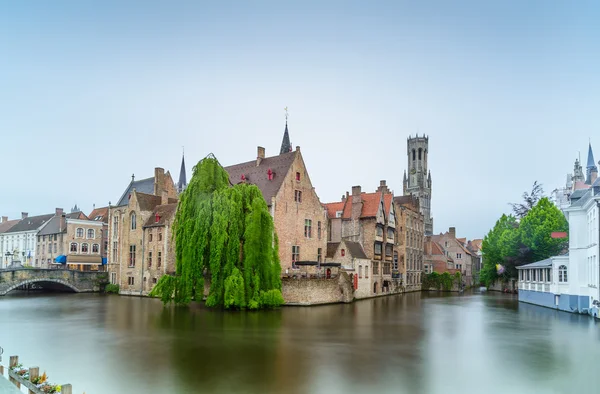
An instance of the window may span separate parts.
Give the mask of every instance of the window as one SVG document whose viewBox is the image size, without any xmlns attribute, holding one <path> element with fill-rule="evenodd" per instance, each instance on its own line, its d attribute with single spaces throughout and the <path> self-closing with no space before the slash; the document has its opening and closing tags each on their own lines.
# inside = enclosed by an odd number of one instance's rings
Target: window
<svg viewBox="0 0 600 394">
<path fill-rule="evenodd" d="M 108 249 L 108 242 L 106 239 L 104 242 L 104 253 L 107 253 Z"/>
<path fill-rule="evenodd" d="M 381 237 L 383 236 L 383 228 L 381 226 L 377 226 L 376 229 L 376 236 Z"/>
<path fill-rule="evenodd" d="M 136 253 L 136 246 L 134 245 L 130 245 L 129 262 L 129 267 L 135 267 Z"/>
<path fill-rule="evenodd" d="M 369 269 L 368 265 L 365 265 L 365 278 L 369 278 Z"/>
<path fill-rule="evenodd" d="M 111 272 L 111 278 L 110 282 L 113 284 L 116 284 L 117 282 L 117 275 L 116 277 L 117 273 L 115 272 Z"/>
<path fill-rule="evenodd" d="M 160 268 L 162 264 L 162 252 L 158 252 L 157 261 L 157 268 Z"/>
<path fill-rule="evenodd" d="M 89 245 L 86 243 L 82 243 L 81 246 L 81 253 L 88 253 L 89 251 Z"/>
<path fill-rule="evenodd" d="M 42 254 L 45 254 L 45 246 L 47 245 L 43 244 L 42 247 Z"/>
<path fill-rule="evenodd" d="M 133 286 L 134 284 L 134 277 L 128 277 L 128 285 Z"/>
<path fill-rule="evenodd" d="M 534 281 L 536 281 L 536 274 L 537 270 L 532 270 L 532 281 L 536 282 Z"/>
<path fill-rule="evenodd" d="M 358 275 L 359 273 L 359 278 L 362 278 L 362 265 L 359 265 L 359 271 Z"/>
<path fill-rule="evenodd" d="M 53 249 L 54 253 L 57 253 L 57 243 L 54 243 L 53 245 Z"/>
<path fill-rule="evenodd" d="M 149 233 L 148 239 L 149 237 L 149 242 L 152 242 L 153 237 L 152 233 Z"/>
<path fill-rule="evenodd" d="M 344 257 L 345 255 L 345 249 L 341 249 L 341 256 Z"/>
<path fill-rule="evenodd" d="M 530 271 L 532 271 L 528 269 L 527 272 L 527 281 L 530 281 Z"/>
<path fill-rule="evenodd" d="M 317 259 L 317 260 L 320 264 L 322 261 L 322 248 L 318 248 Z"/>
<path fill-rule="evenodd" d="M 300 181 L 301 177 L 300 172 L 296 172 L 296 181 Z"/>
<path fill-rule="evenodd" d="M 118 218 L 116 215 L 113 219 L 113 237 L 116 238 L 118 233 Z"/>
<path fill-rule="evenodd" d="M 54 239 L 52 240 L 57 241 L 57 234 L 54 234 Z"/>
<path fill-rule="evenodd" d="M 312 221 L 309 219 L 305 219 L 304 236 L 307 238 L 311 238 L 312 236 Z"/>
<path fill-rule="evenodd" d="M 95 231 L 92 229 L 88 229 L 87 232 L 87 238 L 90 239 L 94 239 L 95 237 Z"/>
<path fill-rule="evenodd" d="M 392 257 L 393 253 L 393 248 L 392 244 L 386 244 L 385 248 L 386 256 L 387 257 Z"/>
<path fill-rule="evenodd" d="M 388 239 L 392 239 L 393 241 L 394 237 L 394 229 L 392 228 L 388 228 L 387 231 L 387 237 Z"/>
<path fill-rule="evenodd" d="M 336 211 L 336 218 L 341 218 L 343 213 L 343 211 Z"/>
<path fill-rule="evenodd" d="M 160 231 L 158 234 L 158 241 L 162 241 L 162 234 Z"/>
<path fill-rule="evenodd" d="M 394 253 L 393 265 L 393 269 L 396 270 L 398 270 L 398 254 L 396 253 Z"/>
<path fill-rule="evenodd" d="M 137 228 L 136 221 L 136 215 L 135 213 L 131 213 L 131 230 L 135 230 Z"/>
<path fill-rule="evenodd" d="M 463 258 L 462 257 L 462 254 L 461 253 L 457 253 L 456 257 L 459 259 Z"/>
<path fill-rule="evenodd" d="M 113 243 L 113 247 L 112 256 L 111 255 L 112 262 L 116 263 L 118 256 L 118 242 L 114 241 Z"/>
<path fill-rule="evenodd" d="M 318 238 L 320 241 L 321 237 L 321 221 L 318 221 Z"/>
<path fill-rule="evenodd" d="M 149 252 L 148 255 L 148 268 L 151 268 L 152 264 L 152 252 Z"/>
<path fill-rule="evenodd" d="M 157 278 L 153 278 L 152 280 L 153 284 L 156 284 L 157 282 Z"/>
<path fill-rule="evenodd" d="M 422 160 L 422 148 L 419 148 L 418 153 L 418 159 L 421 160 Z"/>
<path fill-rule="evenodd" d="M 298 246 L 294 245 L 293 247 L 292 245 L 292 265 L 295 269 L 295 262 L 299 261 L 300 246 Z"/>
<path fill-rule="evenodd" d="M 561 265 L 558 270 L 559 272 L 559 282 L 566 283 L 567 281 L 567 268 L 565 265 Z"/>
<path fill-rule="evenodd" d="M 414 161 L 416 157 L 416 152 L 414 148 L 412 151 L 412 160 Z"/>
<path fill-rule="evenodd" d="M 81 238 L 85 237 L 84 236 L 84 232 L 83 228 L 77 228 L 76 231 L 76 237 Z"/>
<path fill-rule="evenodd" d="M 99 244 L 93 244 L 92 247 L 92 253 L 99 253 Z"/>
<path fill-rule="evenodd" d="M 374 262 L 372 263 L 373 269 L 373 275 L 378 275 L 379 273 L 379 264 L 378 262 Z"/>
<path fill-rule="evenodd" d="M 302 202 L 302 192 L 298 190 L 295 190 L 295 194 L 294 198 L 295 202 L 300 203 Z"/>
<path fill-rule="evenodd" d="M 379 255 L 380 256 L 382 252 L 382 244 L 378 242 L 377 241 L 374 245 L 374 251 L 375 255 Z"/>
<path fill-rule="evenodd" d="M 74 252 L 76 253 L 78 248 L 78 244 L 73 242 L 73 243 L 70 244 L 70 252 Z"/>
<path fill-rule="evenodd" d="M 383 274 L 386 275 L 390 275 L 391 273 L 391 263 L 384 263 L 383 266 Z"/>
</svg>

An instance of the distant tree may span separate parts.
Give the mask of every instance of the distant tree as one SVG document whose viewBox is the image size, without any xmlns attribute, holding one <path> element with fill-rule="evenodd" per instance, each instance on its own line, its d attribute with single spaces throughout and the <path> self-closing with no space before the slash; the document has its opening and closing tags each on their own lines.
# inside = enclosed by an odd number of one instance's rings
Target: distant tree
<svg viewBox="0 0 600 394">
<path fill-rule="evenodd" d="M 539 261 L 561 253 L 568 247 L 568 238 L 551 238 L 552 232 L 568 232 L 569 228 L 568 223 L 563 213 L 545 196 L 538 202 L 520 222 L 519 230 L 522 244 L 528 249 L 529 262 Z"/>
<path fill-rule="evenodd" d="M 526 216 L 530 209 L 534 207 L 540 199 L 544 197 L 544 192 L 541 184 L 535 181 L 532 187 L 531 193 L 525 192 L 522 194 L 523 202 L 521 203 L 510 203 L 516 218 L 520 219 Z"/>
<path fill-rule="evenodd" d="M 480 274 L 480 281 L 487 285 L 491 284 L 498 279 L 497 265 L 506 263 L 507 258 L 512 257 L 517 254 L 517 248 L 514 248 L 515 240 L 518 236 L 518 224 L 514 216 L 503 214 L 501 218 L 497 221 L 495 225 L 484 238 L 482 242 L 482 248 L 483 262 Z"/>
</svg>

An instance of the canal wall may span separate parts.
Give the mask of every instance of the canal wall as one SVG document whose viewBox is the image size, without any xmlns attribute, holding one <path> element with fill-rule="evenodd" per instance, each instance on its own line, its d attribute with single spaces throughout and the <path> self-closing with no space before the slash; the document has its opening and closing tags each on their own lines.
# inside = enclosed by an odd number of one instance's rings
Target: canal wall
<svg viewBox="0 0 600 394">
<path fill-rule="evenodd" d="M 314 305 L 336 303 L 348 303 L 353 301 L 354 295 L 353 285 L 348 275 L 343 271 L 338 277 L 329 279 L 321 278 L 303 278 L 299 279 L 289 278 L 282 278 L 282 294 L 286 305 Z"/>
<path fill-rule="evenodd" d="M 497 281 L 487 287 L 487 290 L 492 291 L 504 292 L 506 290 L 513 292 L 517 289 L 517 283 L 515 279 L 510 279 L 510 281 L 503 282 L 501 281 Z"/>
</svg>

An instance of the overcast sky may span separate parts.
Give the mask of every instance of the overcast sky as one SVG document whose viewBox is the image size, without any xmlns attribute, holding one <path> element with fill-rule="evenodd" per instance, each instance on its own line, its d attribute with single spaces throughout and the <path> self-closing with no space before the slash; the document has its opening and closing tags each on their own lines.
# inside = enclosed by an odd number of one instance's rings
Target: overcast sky
<svg viewBox="0 0 600 394">
<path fill-rule="evenodd" d="M 183 145 L 190 175 L 192 165 L 212 151 L 224 165 L 255 159 L 257 145 L 265 146 L 268 157 L 279 152 L 285 121 L 283 107 L 288 106 L 291 144 L 300 146 L 312 181 L 322 202 L 336 201 L 355 184 L 373 192 L 383 178 L 397 195 L 402 193 L 402 176 L 407 164 L 406 139 L 409 134 L 424 133 L 430 136 L 430 166 L 433 182 L 432 210 L 436 234 L 454 225 L 459 236 L 482 238 L 502 212 L 538 179 L 547 192 L 563 184 L 579 151 L 585 164 L 589 137 L 600 158 L 600 3 L 593 1 L 448 1 L 376 2 L 324 1 L 202 2 L 106 1 L 89 2 L 73 1 L 8 1 L 0 3 L 0 155 L 1 161 L 0 214 L 16 218 L 24 210 L 33 215 L 53 212 L 55 207 L 70 208 L 76 203 L 85 211 L 117 201 L 134 172 L 137 178 L 151 177 L 155 166 L 166 168 L 177 180 Z"/>
</svg>

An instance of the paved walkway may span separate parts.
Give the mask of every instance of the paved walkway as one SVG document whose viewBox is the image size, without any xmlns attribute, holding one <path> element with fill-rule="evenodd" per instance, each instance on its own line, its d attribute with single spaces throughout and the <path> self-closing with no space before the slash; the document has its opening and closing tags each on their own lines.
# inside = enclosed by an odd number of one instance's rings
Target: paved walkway
<svg viewBox="0 0 600 394">
<path fill-rule="evenodd" d="M 8 375 L 4 376 L 0 374 L 0 393 L 5 394 L 24 394 L 19 389 L 8 380 Z M 7 374 L 6 367 L 5 369 L 5 373 Z"/>
</svg>

